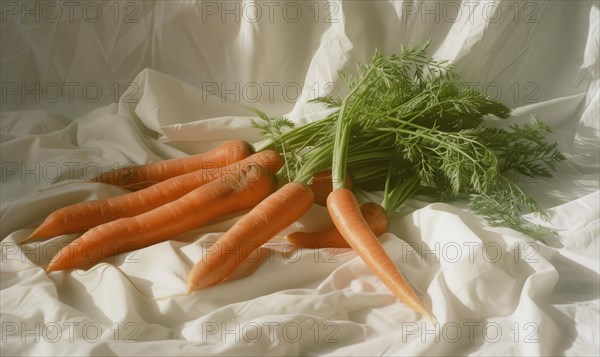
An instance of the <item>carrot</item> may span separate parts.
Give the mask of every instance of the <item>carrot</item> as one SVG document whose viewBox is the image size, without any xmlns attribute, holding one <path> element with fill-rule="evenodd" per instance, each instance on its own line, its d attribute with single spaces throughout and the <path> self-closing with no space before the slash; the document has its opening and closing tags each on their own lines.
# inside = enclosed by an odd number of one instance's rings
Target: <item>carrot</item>
<svg viewBox="0 0 600 357">
<path fill-rule="evenodd" d="M 353 192 L 344 188 L 338 188 L 331 193 L 327 200 L 328 211 L 335 225 L 344 238 L 370 269 L 397 297 L 415 311 L 427 317 L 430 321 L 434 321 L 431 314 L 427 311 L 422 303 L 408 283 L 407 283 L 395 264 L 386 253 L 381 243 L 369 227 L 362 215 Z"/>
<path fill-rule="evenodd" d="M 289 242 L 301 248 L 315 249 L 324 248 L 350 248 L 350 246 L 335 226 L 333 226 L 322 230 L 314 232 L 303 232 L 299 231 L 291 234 L 286 237 Z M 360 205 L 360 210 L 363 217 L 368 224 L 375 236 L 379 236 L 387 231 L 389 224 L 387 214 L 380 205 L 372 202 L 368 202 Z"/>
<path fill-rule="evenodd" d="M 84 231 L 94 227 L 120 218 L 131 217 L 151 210 L 183 196 L 189 192 L 228 173 L 232 173 L 248 165 L 257 164 L 275 172 L 283 166 L 283 160 L 279 154 L 272 150 L 266 150 L 257 153 L 243 160 L 223 168 L 218 168 L 211 170 L 200 170 L 171 178 L 139 191 L 129 193 L 104 199 L 78 203 L 61 208 L 51 213 L 37 229 L 28 237 L 22 243 L 35 239 L 51 237 L 69 233 L 75 233 Z"/>
<path fill-rule="evenodd" d="M 322 206 L 326 206 L 326 202 L 328 195 L 332 192 L 333 186 L 333 179 L 331 170 L 325 170 L 315 174 L 309 185 L 313 192 L 315 197 L 315 203 Z M 346 175 L 345 187 L 352 189 L 352 181 L 350 175 Z"/>
<path fill-rule="evenodd" d="M 277 182 L 273 174 L 257 165 L 252 165 L 213 181 L 192 191 L 179 199 L 168 203 L 155 209 L 133 217 L 125 218 L 97 226 L 61 249 L 48 265 L 47 272 L 81 267 L 115 254 L 142 248 L 167 240 L 177 235 L 211 222 L 225 215 L 253 207 L 274 191 Z"/>
<path fill-rule="evenodd" d="M 138 166 L 130 166 L 108 172 L 95 177 L 92 181 L 117 185 L 132 190 L 136 190 L 144 188 L 173 177 L 202 169 L 212 169 L 226 166 L 241 160 L 249 156 L 253 153 L 253 147 L 248 143 L 241 140 L 232 140 L 224 143 L 206 152 L 186 157 L 165 160 L 154 163 Z"/>
<path fill-rule="evenodd" d="M 247 214 L 234 224 L 216 243 L 216 248 L 206 255 L 193 267 L 188 276 L 187 290 L 189 292 L 219 283 L 231 273 L 251 254 L 263 244 L 303 215 L 312 205 L 314 201 L 313 193 L 307 185 L 297 182 L 286 184 L 259 204 Z M 230 257 L 233 251 L 235 256 Z"/>
</svg>

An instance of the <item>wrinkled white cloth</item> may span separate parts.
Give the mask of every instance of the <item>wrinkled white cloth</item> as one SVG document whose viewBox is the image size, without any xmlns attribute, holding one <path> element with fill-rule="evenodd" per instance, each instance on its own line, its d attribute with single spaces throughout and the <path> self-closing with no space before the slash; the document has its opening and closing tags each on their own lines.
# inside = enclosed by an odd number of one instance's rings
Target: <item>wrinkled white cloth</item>
<svg viewBox="0 0 600 357">
<path fill-rule="evenodd" d="M 90 1 L 48 6 L 44 2 L 2 3 L 1 225 L 1 355 L 596 355 L 600 350 L 599 311 L 599 57 L 600 7 L 598 1 L 440 2 L 379 1 L 197 2 L 128 1 L 119 3 Z M 273 115 L 284 114 L 299 124 L 323 117 L 324 108 L 306 101 L 324 93 L 342 94 L 344 90 L 336 71 L 368 61 L 376 47 L 389 54 L 405 46 L 421 45 L 431 37 L 431 55 L 449 60 L 469 83 L 515 109 L 507 123 L 526 124 L 532 114 L 550 125 L 567 157 L 553 178 L 518 181 L 550 214 L 546 224 L 561 234 L 546 246 L 510 229 L 489 227 L 461 202 L 451 204 L 411 201 L 391 219 L 390 231 L 381 237 L 384 247 L 438 320 L 433 326 L 397 300 L 351 250 L 301 250 L 284 243 L 283 236 L 292 230 L 321 228 L 328 224 L 326 209 L 316 205 L 299 221 L 266 244 L 225 283 L 184 296 L 188 270 L 238 217 L 187 232 L 169 241 L 107 259 L 90 269 L 44 274 L 43 267 L 57 250 L 79 235 L 70 234 L 39 243 L 17 246 L 53 209 L 67 204 L 122 194 L 120 187 L 84 182 L 101 171 L 205 151 L 227 139 L 259 140 L 258 133 L 249 125 L 253 107 Z M 381 200 L 381 192 L 361 192 L 360 200 Z"/>
</svg>

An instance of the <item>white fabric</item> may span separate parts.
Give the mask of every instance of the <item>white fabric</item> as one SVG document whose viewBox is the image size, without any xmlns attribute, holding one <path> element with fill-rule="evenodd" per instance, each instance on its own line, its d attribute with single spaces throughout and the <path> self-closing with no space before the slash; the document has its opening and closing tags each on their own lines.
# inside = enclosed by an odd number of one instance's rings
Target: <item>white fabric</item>
<svg viewBox="0 0 600 357">
<path fill-rule="evenodd" d="M 40 3 L 2 2 L 2 82 L 1 291 L 2 355 L 464 355 L 597 355 L 600 349 L 599 312 L 599 79 L 600 7 L 598 1 L 442 2 L 359 1 L 335 2 L 172 1 L 76 2 L 71 14 L 63 4 L 60 14 Z M 380 237 L 390 255 L 438 320 L 434 327 L 397 300 L 350 250 L 296 250 L 281 240 L 288 230 L 324 227 L 327 223 L 326 209 L 315 205 L 301 220 L 267 244 L 226 283 L 186 296 L 177 295 L 185 290 L 186 276 L 193 264 L 236 218 L 191 231 L 170 241 L 108 259 L 91 269 L 44 274 L 43 268 L 58 248 L 77 237 L 74 233 L 40 243 L 17 246 L 52 210 L 63 205 L 124 193 L 119 187 L 81 182 L 98 172 L 130 163 L 141 164 L 203 151 L 233 137 L 256 141 L 257 133 L 248 125 L 252 106 L 273 115 L 286 114 L 297 123 L 318 119 L 324 109 L 305 101 L 328 90 L 341 93 L 337 69 L 351 69 L 355 62 L 367 62 L 376 47 L 387 53 L 426 42 L 432 38 L 432 55 L 449 60 L 466 79 L 514 109 L 514 116 L 506 122 L 525 124 L 532 113 L 551 126 L 567 157 L 554 178 L 521 184 L 550 214 L 548 225 L 560 231 L 560 238 L 545 246 L 507 228 L 490 228 L 460 202 L 452 205 L 411 200 L 402 211 L 391 218 L 390 232 Z M 360 199 L 379 200 L 381 192 L 362 193 Z M 57 85 L 64 90 L 57 98 L 52 91 Z M 100 9 L 101 18 L 95 23 L 94 9 Z M 96 99 L 93 89 L 100 88 L 103 94 Z"/>
</svg>

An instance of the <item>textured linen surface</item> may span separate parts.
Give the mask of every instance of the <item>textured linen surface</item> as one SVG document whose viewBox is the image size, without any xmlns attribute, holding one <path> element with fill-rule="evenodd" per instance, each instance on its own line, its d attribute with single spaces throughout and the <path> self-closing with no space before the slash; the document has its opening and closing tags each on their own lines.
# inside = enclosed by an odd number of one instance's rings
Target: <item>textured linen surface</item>
<svg viewBox="0 0 600 357">
<path fill-rule="evenodd" d="M 2 355 L 586 355 L 599 354 L 599 80 L 600 7 L 597 1 L 404 2 L 400 1 L 243 1 L 177 1 L 73 2 L 70 13 L 65 4 L 3 2 L 2 6 L 1 233 L 2 240 L 1 291 Z M 259 140 L 257 132 L 249 125 L 253 107 L 274 115 L 284 114 L 299 125 L 324 116 L 326 108 L 306 102 L 317 95 L 345 93 L 337 72 L 369 60 L 376 47 L 388 54 L 431 38 L 431 56 L 447 59 L 468 82 L 514 109 L 513 116 L 497 125 L 526 124 L 533 113 L 549 125 L 567 158 L 552 179 L 517 180 L 549 212 L 549 220 L 543 223 L 561 234 L 544 245 L 508 228 L 489 227 L 462 202 L 447 204 L 411 200 L 392 218 L 389 232 L 381 236 L 383 246 L 438 320 L 433 326 L 396 299 L 351 250 L 301 250 L 284 243 L 284 235 L 292 230 L 321 228 L 329 224 L 326 209 L 315 205 L 303 218 L 262 247 L 226 283 L 184 296 L 187 272 L 239 216 L 182 234 L 162 243 L 106 259 L 91 269 L 45 274 L 43 269 L 57 249 L 79 236 L 73 233 L 39 243 L 17 246 L 53 209 L 72 203 L 118 195 L 124 189 L 85 181 L 99 172 L 130 164 L 143 164 L 204 151 L 228 139 Z M 381 200 L 382 192 L 359 192 L 359 200 Z"/>
</svg>

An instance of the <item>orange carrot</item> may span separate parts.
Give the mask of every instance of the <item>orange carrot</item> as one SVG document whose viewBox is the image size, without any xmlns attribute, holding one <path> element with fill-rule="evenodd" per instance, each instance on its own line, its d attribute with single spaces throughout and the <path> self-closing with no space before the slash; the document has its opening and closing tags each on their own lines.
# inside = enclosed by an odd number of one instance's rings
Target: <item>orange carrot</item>
<svg viewBox="0 0 600 357">
<path fill-rule="evenodd" d="M 142 248 L 167 240 L 177 235 L 211 222 L 225 215 L 254 207 L 275 190 L 276 180 L 272 173 L 256 165 L 244 168 L 233 174 L 229 174 L 192 191 L 179 199 L 139 215 L 110 222 L 93 228 L 60 250 L 50 263 L 46 272 L 76 268 L 88 265 L 115 254 Z"/>
<path fill-rule="evenodd" d="M 266 150 L 257 153 L 243 160 L 223 168 L 218 168 L 211 170 L 200 170 L 171 178 L 139 191 L 98 200 L 82 202 L 61 208 L 51 213 L 39 227 L 21 243 L 34 239 L 51 237 L 64 234 L 81 232 L 102 224 L 121 218 L 130 217 L 146 212 L 179 198 L 191 191 L 228 173 L 232 173 L 248 165 L 257 164 L 275 172 L 283 166 L 283 159 L 278 153 L 272 150 Z"/>
<path fill-rule="evenodd" d="M 187 290 L 189 292 L 219 283 L 231 273 L 249 256 L 263 244 L 302 216 L 312 205 L 314 201 L 313 193 L 307 185 L 297 182 L 286 184 L 259 204 L 247 214 L 238 221 L 215 243 L 217 247 L 207 254 L 193 267 L 188 276 Z M 231 252 L 235 252 L 235 256 L 231 257 Z"/>
<path fill-rule="evenodd" d="M 343 237 L 335 226 L 334 226 L 315 232 L 295 232 L 287 236 L 287 240 L 300 248 L 316 249 L 323 248 L 350 248 L 349 244 Z M 389 224 L 387 215 L 384 209 L 378 204 L 371 202 L 360 204 L 360 210 L 363 217 L 368 224 L 375 236 L 379 236 L 387 231 Z"/>
<path fill-rule="evenodd" d="M 322 206 L 326 206 L 327 196 L 332 192 L 333 186 L 333 179 L 331 170 L 326 170 L 315 174 L 310 185 L 315 197 L 315 203 Z M 350 175 L 346 175 L 346 179 L 344 187 L 352 190 L 352 181 Z"/>
<path fill-rule="evenodd" d="M 328 211 L 335 225 L 344 238 L 370 269 L 397 297 L 415 311 L 427 317 L 430 321 L 434 321 L 431 315 L 426 309 L 411 287 L 405 280 L 395 264 L 386 253 L 381 243 L 369 227 L 362 215 L 353 192 L 344 188 L 338 188 L 329 195 L 327 202 Z"/>
<path fill-rule="evenodd" d="M 144 188 L 173 177 L 202 169 L 212 169 L 226 166 L 241 160 L 249 156 L 253 153 L 253 148 L 249 143 L 239 140 L 233 140 L 224 143 L 206 152 L 186 157 L 165 160 L 154 163 L 138 166 L 130 166 L 108 172 L 100 175 L 91 181 L 106 183 L 120 186 L 132 190 L 136 190 Z"/>
</svg>

